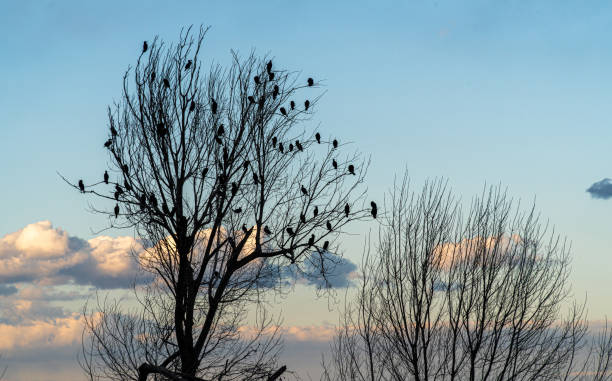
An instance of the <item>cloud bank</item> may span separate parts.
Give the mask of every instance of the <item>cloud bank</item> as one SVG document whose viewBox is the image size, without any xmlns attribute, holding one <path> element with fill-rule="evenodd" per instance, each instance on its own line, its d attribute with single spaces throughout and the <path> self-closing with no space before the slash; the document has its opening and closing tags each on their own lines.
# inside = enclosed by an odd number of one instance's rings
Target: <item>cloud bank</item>
<svg viewBox="0 0 612 381">
<path fill-rule="evenodd" d="M 607 199 L 612 198 L 612 179 L 608 178 L 605 178 L 600 181 L 593 184 L 585 191 L 591 194 L 591 198 L 603 199 Z"/>
</svg>

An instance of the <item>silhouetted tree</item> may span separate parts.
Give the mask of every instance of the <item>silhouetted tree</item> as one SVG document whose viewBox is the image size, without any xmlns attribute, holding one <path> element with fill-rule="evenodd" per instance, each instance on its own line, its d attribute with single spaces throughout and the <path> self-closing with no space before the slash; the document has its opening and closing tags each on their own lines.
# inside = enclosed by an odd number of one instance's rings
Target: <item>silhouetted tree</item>
<svg viewBox="0 0 612 381">
<path fill-rule="evenodd" d="M 514 207 L 512 201 L 498 188 L 490 188 L 474 199 L 469 210 L 464 214 L 444 183 L 437 181 L 427 184 L 420 195 L 411 194 L 406 179 L 391 193 L 389 210 L 383 216 L 376 256 L 366 252 L 356 297 L 348 300 L 341 319 L 341 325 L 333 342 L 331 362 L 324 364 L 324 380 L 571 380 L 583 379 L 609 380 L 612 349 L 612 334 L 608 327 L 590 343 L 583 305 L 571 305 L 567 316 L 562 316 L 561 309 L 571 302 L 568 280 L 570 260 L 569 245 L 539 220 L 533 208 L 525 213 Z"/>
<path fill-rule="evenodd" d="M 204 74 L 200 53 L 206 29 L 194 37 L 188 28 L 176 45 L 167 46 L 156 39 L 144 47 L 135 67 L 124 75 L 122 100 L 109 109 L 110 144 L 109 191 L 103 182 L 88 184 L 81 182 L 74 186 L 85 194 L 112 201 L 108 208 L 93 209 L 109 216 L 110 228 L 133 228 L 146 249 L 135 256 L 139 263 L 155 280 L 137 293 L 139 307 L 128 313 L 116 302 L 100 301 L 101 314 L 88 315 L 82 365 L 92 378 L 100 376 L 120 380 L 145 380 L 150 373 L 170 379 L 263 379 L 274 376 L 278 334 L 263 334 L 272 324 L 262 299 L 267 289 L 279 290 L 286 266 L 300 272 L 306 262 L 320 263 L 327 249 L 348 222 L 367 217 L 360 189 L 367 163 L 357 153 L 341 155 L 328 144 L 316 145 L 314 135 L 296 127 L 309 118 L 319 98 L 311 97 L 308 111 L 281 107 L 312 84 L 253 55 L 241 60 L 235 53 L 228 69 L 214 66 Z M 258 328 L 252 338 L 246 337 L 239 330 L 252 306 L 257 307 Z M 332 169 L 331 161 L 360 162 L 357 177 Z M 290 152 L 275 149 L 276 141 L 288 143 L 299 140 L 301 149 Z M 317 215 L 306 212 L 317 206 Z"/>
</svg>

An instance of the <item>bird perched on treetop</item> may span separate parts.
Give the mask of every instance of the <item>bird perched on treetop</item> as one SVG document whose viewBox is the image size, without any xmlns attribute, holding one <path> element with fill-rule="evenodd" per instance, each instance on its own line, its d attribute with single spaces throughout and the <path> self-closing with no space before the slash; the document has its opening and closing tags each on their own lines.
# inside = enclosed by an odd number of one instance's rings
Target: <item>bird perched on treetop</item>
<svg viewBox="0 0 612 381">
<path fill-rule="evenodd" d="M 243 223 L 242 228 L 243 233 L 247 234 L 248 232 L 248 230 L 245 224 L 244 225 Z"/>
<path fill-rule="evenodd" d="M 222 136 L 223 135 L 225 131 L 224 129 L 224 125 L 222 124 L 220 124 L 217 130 L 217 134 L 218 136 Z"/>
<path fill-rule="evenodd" d="M 266 69 L 268 73 L 271 73 L 272 67 L 272 62 L 273 61 L 269 60 L 266 66 Z"/>
<path fill-rule="evenodd" d="M 185 70 L 189 70 L 190 69 L 192 64 L 192 60 L 188 60 L 188 61 L 185 66 Z"/>
<path fill-rule="evenodd" d="M 329 241 L 325 241 L 323 245 L 323 250 L 327 250 L 329 246 Z"/>
<path fill-rule="evenodd" d="M 310 104 L 309 100 L 306 100 L 304 104 L 306 112 L 309 108 L 310 106 Z"/>
<path fill-rule="evenodd" d="M 165 88 L 170 88 L 170 84 L 168 79 L 166 77 L 165 79 L 164 77 L 163 82 Z"/>
<path fill-rule="evenodd" d="M 296 102 L 292 101 L 290 103 L 291 110 L 294 110 L 295 108 L 295 103 Z"/>
<path fill-rule="evenodd" d="M 265 234 L 269 235 L 273 234 L 272 233 L 268 227 L 267 225 L 263 227 L 265 228 L 263 229 Z"/>
<path fill-rule="evenodd" d="M 284 153 L 284 148 L 282 143 L 279 143 L 279 151 L 282 153 Z"/>
<path fill-rule="evenodd" d="M 253 96 L 248 96 L 247 98 L 250 103 L 255 103 L 255 100 Z"/>
<path fill-rule="evenodd" d="M 374 201 L 370 201 L 372 202 L 370 203 L 372 208 L 371 211 L 371 213 L 374 219 L 376 219 L 377 215 L 377 205 Z"/>
<path fill-rule="evenodd" d="M 303 151 L 303 147 L 301 143 L 300 144 L 299 140 L 296 140 L 295 143 L 296 147 L 299 151 Z"/>
<path fill-rule="evenodd" d="M 350 164 L 348 167 L 348 170 L 350 174 L 355 175 L 355 171 L 353 170 L 355 170 L 354 165 Z"/>
<path fill-rule="evenodd" d="M 349 217 L 350 209 L 350 207 L 348 203 L 345 206 L 344 211 L 347 218 Z"/>
<path fill-rule="evenodd" d="M 308 241 L 308 245 L 309 247 L 314 245 L 315 237 L 314 233 L 313 235 L 312 233 Z"/>
<path fill-rule="evenodd" d="M 214 114 L 216 114 L 218 106 L 216 101 L 215 100 L 211 98 L 211 112 Z"/>
<path fill-rule="evenodd" d="M 289 228 L 286 228 L 287 233 L 291 236 L 295 236 L 295 233 L 291 227 L 287 227 Z"/>
<path fill-rule="evenodd" d="M 287 112 L 285 108 L 283 107 L 281 107 L 280 110 L 281 114 L 285 116 L 287 116 Z"/>
<path fill-rule="evenodd" d="M 335 139 L 334 138 L 332 145 L 333 143 L 333 147 L 334 149 L 338 147 L 338 141 Z"/>
<path fill-rule="evenodd" d="M 331 233 L 332 229 L 332 226 L 329 220 L 326 223 L 327 230 L 328 229 Z"/>
<path fill-rule="evenodd" d="M 306 188 L 302 185 L 301 188 L 301 192 L 305 195 L 307 196 L 308 194 L 308 192 Z"/>
<path fill-rule="evenodd" d="M 275 137 L 274 135 L 272 138 L 272 144 L 274 148 L 276 147 L 277 139 L 276 135 Z"/>
<path fill-rule="evenodd" d="M 237 207 L 239 208 L 233 209 L 233 212 L 238 214 L 242 212 L 242 208 L 241 207 Z"/>
<path fill-rule="evenodd" d="M 334 159 L 332 159 L 332 165 L 334 169 L 337 169 L 338 167 L 337 161 Z"/>
<path fill-rule="evenodd" d="M 119 207 L 117 203 L 114 208 L 114 213 L 116 218 L 118 217 L 119 213 Z"/>
<path fill-rule="evenodd" d="M 273 72 L 269 72 L 271 73 L 268 73 L 269 79 L 271 81 L 273 81 L 275 77 L 275 74 Z"/>
<path fill-rule="evenodd" d="M 289 146 L 289 152 L 292 152 L 294 147 L 292 143 L 290 143 Z"/>
<path fill-rule="evenodd" d="M 148 45 L 147 41 L 144 41 L 143 43 L 143 47 L 142 52 L 145 53 L 148 49 Z"/>
<path fill-rule="evenodd" d="M 84 181 L 80 179 L 78 183 L 78 186 L 81 192 L 85 192 L 85 187 L 83 182 Z"/>
<path fill-rule="evenodd" d="M 312 86 L 313 86 L 314 82 L 313 78 L 308 78 L 307 82 L 309 87 Z"/>
<path fill-rule="evenodd" d="M 234 195 L 238 192 L 238 188 L 239 188 L 237 183 L 236 182 L 232 182 L 231 191 L 232 195 Z"/>
<path fill-rule="evenodd" d="M 104 183 L 107 184 L 109 183 L 109 176 L 107 171 L 105 171 L 104 174 L 103 179 L 104 177 Z"/>
<path fill-rule="evenodd" d="M 315 134 L 315 138 L 318 144 L 322 143 L 321 142 L 321 136 L 318 132 Z"/>
<path fill-rule="evenodd" d="M 277 99 L 275 98 L 277 97 L 279 93 L 279 89 L 278 85 L 274 85 L 273 91 L 272 93 L 273 99 Z"/>
<path fill-rule="evenodd" d="M 189 111 L 192 112 L 195 110 L 196 105 L 195 101 L 192 100 L 190 104 L 190 106 Z"/>
<path fill-rule="evenodd" d="M 315 206 L 313 212 L 314 217 L 317 217 L 319 210 L 318 211 L 318 206 Z"/>
<path fill-rule="evenodd" d="M 111 125 L 110 129 L 111 133 L 111 136 L 114 137 L 117 135 L 117 131 L 114 126 Z"/>
<path fill-rule="evenodd" d="M 260 77 L 256 75 L 255 77 L 254 75 L 254 81 L 258 86 L 261 82 L 260 81 Z"/>
<path fill-rule="evenodd" d="M 104 144 L 105 149 L 106 148 L 109 148 L 112 144 L 112 139 L 108 139 Z"/>
</svg>

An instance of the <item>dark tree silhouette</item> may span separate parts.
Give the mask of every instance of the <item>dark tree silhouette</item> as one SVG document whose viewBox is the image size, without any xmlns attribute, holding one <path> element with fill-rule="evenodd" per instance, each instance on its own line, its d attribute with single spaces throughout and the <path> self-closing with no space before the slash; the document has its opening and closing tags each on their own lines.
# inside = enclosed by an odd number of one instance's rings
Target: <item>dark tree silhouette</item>
<svg viewBox="0 0 612 381">
<path fill-rule="evenodd" d="M 383 217 L 376 254 L 366 253 L 361 272 L 362 276 L 355 298 L 348 301 L 333 345 L 331 362 L 325 365 L 324 380 L 577 380 L 582 379 L 609 380 L 612 355 L 612 333 L 607 327 L 589 343 L 584 306 L 572 304 L 568 282 L 570 258 L 569 244 L 540 222 L 533 209 L 522 213 L 499 188 L 491 188 L 475 199 L 466 214 L 441 181 L 426 184 L 421 194 L 411 194 L 406 180 L 389 195 L 390 207 Z M 567 306 L 570 311 L 565 317 L 560 310 Z"/>
<path fill-rule="evenodd" d="M 107 214 L 112 228 L 133 229 L 146 248 L 135 256 L 142 268 L 154 277 L 154 281 L 137 292 L 139 307 L 127 313 L 118 303 L 100 301 L 101 315 L 87 315 L 87 329 L 81 364 L 92 378 L 100 376 L 121 380 L 145 380 L 150 373 L 171 379 L 244 380 L 275 377 L 278 333 L 264 334 L 273 322 L 265 311 L 265 290 L 279 291 L 284 267 L 293 266 L 300 272 L 306 262 L 321 263 L 319 246 L 336 251 L 331 245 L 348 222 L 369 217 L 360 188 L 365 170 L 355 177 L 332 170 L 332 148 L 328 145 L 316 145 L 314 136 L 306 127 L 296 128 L 308 120 L 320 97 L 311 97 L 310 109 L 289 112 L 281 106 L 308 89 L 295 73 L 276 68 L 272 77 L 272 63 L 251 55 L 243 60 L 235 54 L 228 69 L 215 66 L 204 73 L 201 50 L 206 29 L 194 36 L 188 28 L 176 45 L 165 45 L 155 38 L 138 58 L 136 66 L 124 75 L 122 100 L 107 111 L 110 127 L 110 191 L 103 182 L 74 187 L 98 199 L 113 201 L 106 209 L 98 207 L 93 210 Z M 252 337 L 245 337 L 239 330 L 250 307 L 257 311 L 258 329 Z M 348 153 L 340 159 L 343 163 L 358 161 L 364 170 L 368 165 L 358 153 Z M 280 141 L 299 141 L 301 149 L 284 155 Z M 306 213 L 316 207 L 317 214 Z M 280 150 L 274 149 L 278 138 Z"/>
</svg>

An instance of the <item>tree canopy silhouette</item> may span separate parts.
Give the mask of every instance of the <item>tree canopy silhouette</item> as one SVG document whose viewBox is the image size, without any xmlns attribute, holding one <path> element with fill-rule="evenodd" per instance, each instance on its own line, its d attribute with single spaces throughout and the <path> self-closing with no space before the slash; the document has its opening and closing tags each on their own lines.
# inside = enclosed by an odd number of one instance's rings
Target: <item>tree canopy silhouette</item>
<svg viewBox="0 0 612 381">
<path fill-rule="evenodd" d="M 110 227 L 133 229 L 143 243 L 144 252 L 134 254 L 139 263 L 155 280 L 137 292 L 139 308 L 127 313 L 118 303 L 99 302 L 103 314 L 87 316 L 87 338 L 83 348 L 83 366 L 93 378 L 100 375 L 115 379 L 145 380 L 150 373 L 177 379 L 260 379 L 275 376 L 278 334 L 263 335 L 272 322 L 262 300 L 266 290 L 279 290 L 286 266 L 302 272 L 308 262 L 317 263 L 334 257 L 327 251 L 348 222 L 369 217 L 370 211 L 364 208 L 362 184 L 367 164 L 359 153 L 341 153 L 329 144 L 317 144 L 321 137 L 306 127 L 320 97 L 312 93 L 304 110 L 295 109 L 292 99 L 316 88 L 312 79 L 305 81 L 296 73 L 280 69 L 275 61 L 250 55 L 243 59 L 233 52 L 230 66 L 204 68 L 202 53 L 206 28 L 195 34 L 188 28 L 175 45 L 166 45 L 157 39 L 145 44 L 135 66 L 124 75 L 122 99 L 108 110 L 109 136 L 105 144 L 109 154 L 108 181 L 72 185 L 87 195 L 110 202 L 108 207 L 94 207 L 95 211 L 109 215 Z M 257 306 L 258 329 L 252 337 L 244 336 L 239 329 L 250 306 Z M 333 169 L 332 163 L 359 162 L 357 176 Z M 282 144 L 299 143 L 297 150 L 284 152 Z"/>
</svg>

